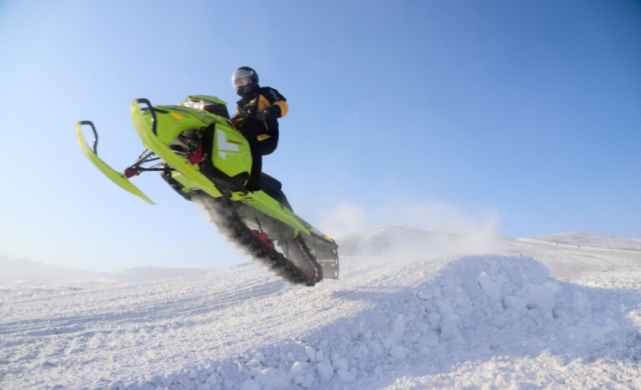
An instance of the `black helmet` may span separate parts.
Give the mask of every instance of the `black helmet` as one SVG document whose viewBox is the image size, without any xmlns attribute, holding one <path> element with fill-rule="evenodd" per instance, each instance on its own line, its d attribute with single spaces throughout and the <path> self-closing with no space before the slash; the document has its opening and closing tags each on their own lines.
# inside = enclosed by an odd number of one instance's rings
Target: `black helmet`
<svg viewBox="0 0 641 390">
<path fill-rule="evenodd" d="M 237 69 L 232 75 L 232 83 L 236 91 L 239 96 L 244 97 L 248 95 L 254 88 L 258 86 L 259 79 L 257 74 L 255 70 L 249 67 L 244 66 Z"/>
</svg>

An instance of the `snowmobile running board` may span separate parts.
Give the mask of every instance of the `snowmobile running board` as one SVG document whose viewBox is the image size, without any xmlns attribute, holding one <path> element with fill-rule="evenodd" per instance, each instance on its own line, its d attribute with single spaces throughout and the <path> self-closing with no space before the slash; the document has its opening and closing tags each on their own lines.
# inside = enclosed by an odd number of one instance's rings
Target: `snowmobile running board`
<svg viewBox="0 0 641 390">
<path fill-rule="evenodd" d="M 153 205 L 156 204 L 139 189 L 129 181 L 125 175 L 115 170 L 98 157 L 97 149 L 98 137 L 94 124 L 90 121 L 81 121 L 76 123 L 76 139 L 83 153 L 93 164 L 111 180 L 122 188 L 146 201 L 148 203 Z M 93 150 L 92 150 L 84 137 L 82 129 L 82 125 L 90 125 L 95 137 L 94 140 Z"/>
</svg>

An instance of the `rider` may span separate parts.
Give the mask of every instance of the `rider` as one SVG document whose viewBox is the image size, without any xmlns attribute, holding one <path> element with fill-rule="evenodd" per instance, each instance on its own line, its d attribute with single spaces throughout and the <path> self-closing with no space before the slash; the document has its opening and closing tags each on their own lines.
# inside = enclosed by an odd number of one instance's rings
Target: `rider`
<svg viewBox="0 0 641 390">
<path fill-rule="evenodd" d="M 275 89 L 268 87 L 260 87 L 257 73 L 253 68 L 243 66 L 237 69 L 232 75 L 232 83 L 237 93 L 242 98 L 237 103 L 236 115 L 243 118 L 241 122 L 237 120 L 236 125 L 240 132 L 246 137 L 250 144 L 253 162 L 250 178 L 247 184 L 247 190 L 256 191 L 261 187 L 260 179 L 262 170 L 262 156 L 271 154 L 277 147 L 279 135 L 278 122 L 277 118 L 284 117 L 288 111 L 288 105 L 285 98 Z"/>
</svg>

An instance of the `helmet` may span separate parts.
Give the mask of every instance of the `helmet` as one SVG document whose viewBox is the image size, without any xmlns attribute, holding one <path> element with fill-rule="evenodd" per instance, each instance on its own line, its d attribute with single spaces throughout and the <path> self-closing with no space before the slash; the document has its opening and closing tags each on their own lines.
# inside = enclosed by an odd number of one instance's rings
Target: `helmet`
<svg viewBox="0 0 641 390">
<path fill-rule="evenodd" d="M 244 97 L 248 95 L 254 88 L 258 86 L 259 79 L 257 74 L 255 70 L 249 67 L 244 66 L 237 69 L 232 75 L 232 83 L 236 91 L 239 96 Z"/>
</svg>

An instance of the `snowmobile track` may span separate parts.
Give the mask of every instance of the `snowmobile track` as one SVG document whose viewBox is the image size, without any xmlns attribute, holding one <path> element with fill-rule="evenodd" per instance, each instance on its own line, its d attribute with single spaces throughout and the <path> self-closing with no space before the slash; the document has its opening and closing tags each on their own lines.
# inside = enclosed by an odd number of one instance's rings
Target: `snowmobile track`
<svg viewBox="0 0 641 390">
<path fill-rule="evenodd" d="M 316 276 L 311 278 L 302 270 L 280 253 L 271 249 L 249 230 L 235 209 L 232 201 L 224 197 L 218 198 L 213 198 L 206 195 L 200 195 L 197 200 L 207 209 L 212 221 L 216 224 L 221 232 L 226 235 L 228 239 L 248 254 L 268 267 L 284 280 L 292 284 L 303 284 L 310 287 L 322 280 L 322 269 L 305 245 L 295 240 L 308 261 L 315 267 Z"/>
</svg>

